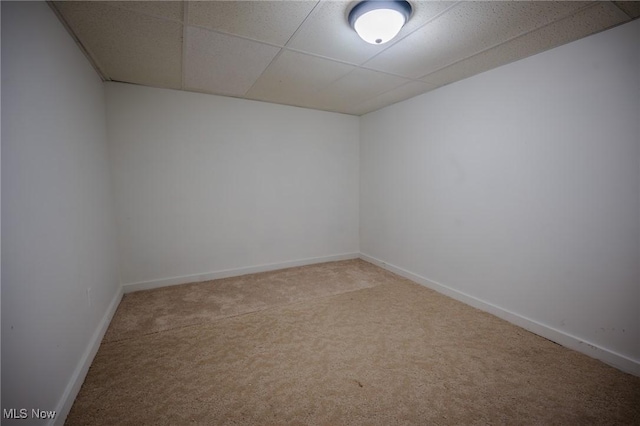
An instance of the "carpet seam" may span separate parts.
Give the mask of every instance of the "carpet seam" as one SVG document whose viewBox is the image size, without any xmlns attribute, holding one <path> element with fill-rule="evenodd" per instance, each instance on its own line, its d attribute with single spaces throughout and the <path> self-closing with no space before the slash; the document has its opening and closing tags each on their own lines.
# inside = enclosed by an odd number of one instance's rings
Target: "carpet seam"
<svg viewBox="0 0 640 426">
<path fill-rule="evenodd" d="M 168 329 L 151 332 L 128 338 L 101 342 L 101 345 L 108 345 L 114 343 L 118 343 L 137 339 L 149 336 L 153 336 L 162 333 L 177 330 L 182 330 L 188 328 L 195 327 L 207 324 L 211 324 L 219 321 L 251 314 L 268 311 L 273 309 L 296 305 L 309 302 L 328 299 L 329 298 L 351 293 L 372 289 L 383 284 L 378 284 L 373 286 L 337 293 L 332 295 L 322 296 L 306 300 L 270 306 L 265 308 L 250 311 L 217 318 L 211 320 L 207 320 L 187 325 L 173 327 Z"/>
</svg>

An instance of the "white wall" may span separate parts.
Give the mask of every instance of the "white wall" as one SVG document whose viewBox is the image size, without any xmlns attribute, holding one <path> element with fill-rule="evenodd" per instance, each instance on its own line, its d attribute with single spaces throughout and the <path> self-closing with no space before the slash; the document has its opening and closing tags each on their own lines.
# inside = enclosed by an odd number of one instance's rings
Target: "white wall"
<svg viewBox="0 0 640 426">
<path fill-rule="evenodd" d="M 73 400 L 112 310 L 121 292 L 118 280 L 114 216 L 110 183 L 103 83 L 45 2 L 2 2 L 2 327 L 2 409 L 38 409 L 66 411 Z M 42 424 L 42 421 L 18 420 L 16 424 Z M 91 289 L 91 304 L 86 292 Z"/>
<path fill-rule="evenodd" d="M 396 267 L 406 275 L 570 345 L 640 375 L 640 127 L 640 21 L 636 21 L 422 95 L 363 117 L 361 125 L 361 191 L 360 220 L 361 252 Z M 602 350 L 578 342 L 586 342 Z"/>
<path fill-rule="evenodd" d="M 358 255 L 359 121 L 357 117 L 237 99 L 114 83 L 107 83 L 107 111 L 118 228 L 121 279 L 123 284 L 144 283 L 130 288 L 180 283 L 219 276 L 218 272 L 232 270 L 230 274 L 253 271 L 260 265 L 286 266 L 303 259 L 333 259 L 337 255 Z"/>
</svg>

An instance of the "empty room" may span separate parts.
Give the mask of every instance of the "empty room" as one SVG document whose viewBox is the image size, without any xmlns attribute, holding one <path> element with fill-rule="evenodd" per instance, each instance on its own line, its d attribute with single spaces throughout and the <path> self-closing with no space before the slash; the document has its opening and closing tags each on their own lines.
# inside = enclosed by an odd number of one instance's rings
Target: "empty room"
<svg viewBox="0 0 640 426">
<path fill-rule="evenodd" d="M 640 19 L 640 2 L 610 1 L 281 1 L 1 1 L 1 399 L 3 425 L 228 424 L 418 425 L 499 424 L 640 424 Z"/>
</svg>

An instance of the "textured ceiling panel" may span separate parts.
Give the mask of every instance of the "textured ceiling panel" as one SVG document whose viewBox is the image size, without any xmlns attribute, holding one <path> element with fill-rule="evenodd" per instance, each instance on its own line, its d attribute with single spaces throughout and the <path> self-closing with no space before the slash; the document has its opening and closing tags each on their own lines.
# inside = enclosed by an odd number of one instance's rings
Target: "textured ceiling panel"
<svg viewBox="0 0 640 426">
<path fill-rule="evenodd" d="M 182 21 L 183 15 L 184 3 L 181 1 L 109 1 L 108 6 L 116 7 L 141 13 L 156 17 Z"/>
<path fill-rule="evenodd" d="M 358 68 L 347 75 L 337 80 L 322 90 L 322 93 L 318 95 L 318 99 L 333 110 L 347 110 L 381 93 L 399 86 L 409 81 L 400 77 L 385 74 L 380 72 Z"/>
<path fill-rule="evenodd" d="M 199 28 L 188 27 L 186 37 L 185 88 L 211 93 L 238 96 L 243 96 L 281 49 L 275 47 L 248 40 L 230 36 Z"/>
<path fill-rule="evenodd" d="M 311 107 L 319 104 L 317 98 L 320 91 L 336 80 L 352 71 L 355 67 L 296 52 L 283 51 L 281 55 L 271 64 L 248 93 L 247 96 L 253 99 L 266 100 L 301 106 Z"/>
<path fill-rule="evenodd" d="M 135 12 L 109 6 L 102 2 L 57 2 L 56 6 L 103 73 L 108 79 L 167 88 L 181 88 L 182 24 L 152 17 Z"/>
<path fill-rule="evenodd" d="M 499 65 L 509 63 L 577 39 L 629 20 L 623 13 L 610 3 L 606 2 L 598 2 L 576 14 L 514 39 L 475 56 L 470 57 L 424 77 L 424 80 L 437 86 L 451 83 L 494 68 Z"/>
<path fill-rule="evenodd" d="M 626 13 L 629 18 L 634 19 L 640 17 L 640 2 L 636 1 L 614 1 L 613 3 L 623 11 Z"/>
<path fill-rule="evenodd" d="M 413 97 L 424 93 L 434 88 L 434 86 L 430 84 L 417 81 L 411 81 L 401 86 L 383 93 L 367 100 L 353 107 L 349 108 L 348 112 L 355 115 L 360 115 L 377 110 L 384 107 Z"/>
<path fill-rule="evenodd" d="M 584 2 L 500 2 L 461 2 L 453 9 L 409 36 L 365 64 L 369 68 L 376 69 L 412 78 L 418 78 L 529 31 L 551 22 L 559 15 L 563 16 L 588 4 Z"/>
<path fill-rule="evenodd" d="M 359 64 L 389 47 L 389 44 L 377 46 L 363 42 L 348 24 L 348 11 L 353 2 L 341 1 L 326 1 L 319 6 L 304 24 L 287 46 L 291 48 L 355 64 Z M 453 2 L 421 2 L 418 7 L 414 7 L 414 13 L 408 22 L 398 35 L 398 39 L 414 30 L 453 5 Z"/>
<path fill-rule="evenodd" d="M 197 25 L 217 30 L 226 33 L 238 35 L 283 46 L 294 33 L 315 5 L 316 1 L 195 1 L 189 3 L 189 25 Z"/>
<path fill-rule="evenodd" d="M 183 89 L 359 115 L 444 85 L 606 29 L 640 16 L 640 1 L 496 1 L 450 2 L 409 0 L 414 10 L 412 16 L 397 38 L 382 46 L 367 45 L 348 25 L 347 17 L 356 0 L 304 0 L 112 1 L 92 1 L 50 2 L 106 79 L 159 87 Z"/>
</svg>

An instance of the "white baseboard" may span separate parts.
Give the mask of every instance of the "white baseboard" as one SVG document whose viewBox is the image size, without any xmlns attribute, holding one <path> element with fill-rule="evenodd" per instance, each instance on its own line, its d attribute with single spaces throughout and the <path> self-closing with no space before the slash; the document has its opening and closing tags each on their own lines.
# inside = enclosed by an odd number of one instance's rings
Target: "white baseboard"
<svg viewBox="0 0 640 426">
<path fill-rule="evenodd" d="M 123 287 L 124 293 L 128 293 L 136 291 L 145 290 L 175 285 L 213 280 L 275 270 L 341 260 L 356 259 L 361 256 L 358 252 L 341 254 L 321 257 L 309 258 L 270 264 L 224 270 L 213 272 L 175 277 L 153 280 L 124 284 Z"/>
<path fill-rule="evenodd" d="M 63 425 L 88 372 L 90 366 L 97 352 L 109 325 L 123 296 L 123 292 L 120 286 L 108 307 L 90 341 L 84 353 L 72 375 L 67 385 L 63 394 L 56 407 L 56 415 L 55 419 L 50 420 L 49 425 Z"/>
<path fill-rule="evenodd" d="M 475 297 L 459 291 L 445 285 L 421 276 L 363 253 L 359 253 L 361 259 L 381 267 L 394 273 L 466 304 L 487 312 L 545 338 L 566 347 L 577 351 L 604 362 L 627 373 L 640 377 L 640 362 L 567 333 L 548 326 Z"/>
</svg>

